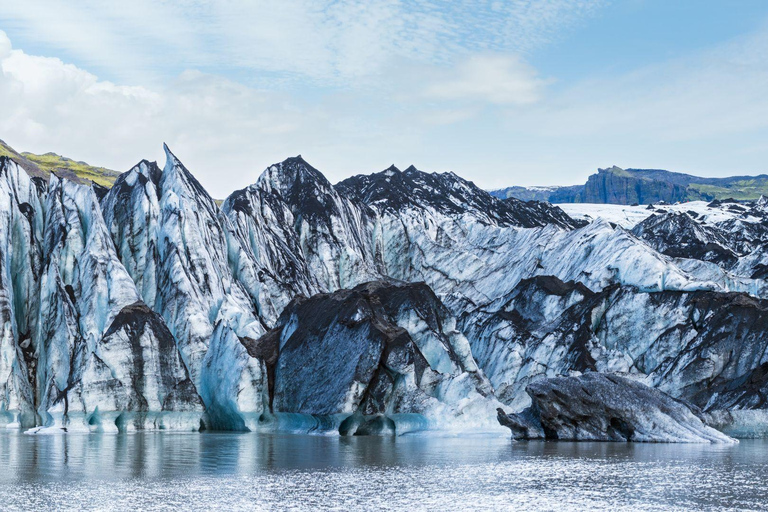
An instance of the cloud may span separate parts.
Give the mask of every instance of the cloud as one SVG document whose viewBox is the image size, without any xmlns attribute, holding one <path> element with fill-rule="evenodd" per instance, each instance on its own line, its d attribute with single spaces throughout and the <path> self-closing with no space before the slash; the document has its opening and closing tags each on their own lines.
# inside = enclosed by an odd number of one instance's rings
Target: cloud
<svg viewBox="0 0 768 512">
<path fill-rule="evenodd" d="M 444 72 L 442 77 L 425 88 L 424 97 L 429 99 L 478 101 L 501 105 L 524 105 L 534 103 L 541 98 L 542 90 L 547 81 L 538 78 L 536 70 L 517 56 L 482 56 L 471 56 L 449 72 Z"/>
<path fill-rule="evenodd" d="M 0 30 L 0 59 L 3 59 L 9 55 L 12 47 L 10 40 L 4 32 Z"/>
<path fill-rule="evenodd" d="M 124 172 L 142 158 L 163 160 L 162 142 L 167 142 L 214 196 L 223 198 L 234 190 L 252 184 L 268 165 L 300 153 L 309 158 L 334 181 L 351 174 L 387 166 L 395 153 L 409 154 L 418 146 L 419 134 L 409 133 L 391 119 L 388 107 L 372 103 L 370 98 L 346 93 L 329 93 L 320 101 L 308 101 L 289 93 L 248 86 L 220 76 L 193 70 L 184 71 L 162 85 L 122 85 L 101 79 L 94 74 L 59 59 L 30 55 L 19 49 L 12 49 L 0 61 L 0 137 L 19 151 L 52 152 Z M 8 39 L 0 30 L 0 42 Z"/>
<path fill-rule="evenodd" d="M 420 121 L 428 125 L 449 125 L 469 120 L 478 114 L 478 108 L 465 108 L 457 109 L 447 108 L 445 109 L 431 109 L 420 113 L 419 118 Z"/>
<path fill-rule="evenodd" d="M 201 167 L 202 177 L 213 193 L 220 195 L 231 192 L 234 185 L 246 185 L 255 179 L 257 161 L 265 165 L 270 161 L 258 160 L 248 151 L 253 148 L 264 156 L 282 159 L 289 148 L 278 139 L 289 139 L 303 124 L 302 111 L 282 94 L 250 88 L 223 78 L 194 71 L 182 73 L 167 86 L 156 88 L 117 85 L 58 59 L 28 55 L 20 50 L 10 50 L 0 62 L 0 130 L 3 139 L 18 149 L 40 152 L 51 151 L 124 171 L 143 157 L 161 157 L 161 142 L 166 141 Z M 6 35 L 0 30 L 0 42 Z"/>
<path fill-rule="evenodd" d="M 247 34 L 246 20 L 227 20 L 224 11 L 237 18 L 243 8 L 203 0 L 189 1 L 181 20 L 149 17 L 144 28 L 121 24 L 105 15 L 105 28 L 91 45 L 105 60 L 115 50 L 109 68 L 119 68 L 125 55 L 126 71 L 139 62 L 154 67 L 175 62 L 210 63 L 217 54 L 239 70 L 229 78 L 214 68 L 174 69 L 161 79 L 144 81 L 131 72 L 126 80 L 105 80 L 102 73 L 67 59 L 40 57 L 0 33 L 0 137 L 21 151 L 54 152 L 123 171 L 142 158 L 162 159 L 161 142 L 166 141 L 216 198 L 254 182 L 264 167 L 300 152 L 332 180 L 385 168 L 392 163 L 437 171 L 452 170 L 488 188 L 516 184 L 564 184 L 581 182 L 600 165 L 653 167 L 712 175 L 765 172 L 768 152 L 768 27 L 731 42 L 618 75 L 597 72 L 582 80 L 551 82 L 538 73 L 526 49 L 557 33 L 521 37 L 499 30 L 500 42 L 466 32 L 457 17 L 468 4 L 451 4 L 452 12 L 419 19 L 413 5 L 400 2 L 317 4 L 296 20 L 290 15 L 298 7 L 289 0 L 258 24 L 260 34 Z M 527 22 L 526 13 L 511 15 L 513 2 L 498 6 L 509 19 L 492 17 L 493 4 L 479 4 L 486 14 L 468 13 L 474 24 L 503 21 L 518 28 L 558 26 L 556 2 L 528 3 L 530 10 L 550 5 Z M 199 28 L 195 20 L 214 11 L 198 38 L 188 35 L 188 26 Z M 126 42 L 146 36 L 157 49 L 147 58 L 143 42 L 135 48 Z M 63 14 L 64 27 L 86 30 L 89 25 L 71 25 L 74 14 Z M 176 13 L 177 5 L 160 2 L 156 8 Z M 214 35 L 224 27 L 237 28 L 238 34 Z M 330 28 L 317 21 L 334 20 Z M 151 8 L 138 3 L 139 12 Z M 343 33 L 354 28 L 362 34 Z"/>
<path fill-rule="evenodd" d="M 564 30 L 596 12 L 604 0 L 518 0 L 498 1 L 458 0 L 450 2 L 385 0 L 374 2 L 359 0 L 256 0 L 248 3 L 223 0 L 183 0 L 172 2 L 137 0 L 130 2 L 29 0 L 6 3 L 0 13 L 0 25 L 14 27 L 22 45 L 32 44 L 123 83 L 141 83 L 153 78 L 174 76 L 190 67 L 220 74 L 246 69 L 259 71 L 253 83 L 265 88 L 274 83 L 313 81 L 317 83 L 343 87 L 366 86 L 396 61 L 404 60 L 433 65 L 447 65 L 459 58 L 478 53 L 526 53 L 556 40 Z"/>
<path fill-rule="evenodd" d="M 547 90 L 543 99 L 529 108 L 501 112 L 494 131 L 482 138 L 485 148 L 495 148 L 495 160 L 504 162 L 504 172 L 486 172 L 478 181 L 489 187 L 511 184 L 544 185 L 581 183 L 598 167 L 610 166 L 659 168 L 708 176 L 722 176 L 768 172 L 768 78 L 768 26 L 755 32 L 695 53 L 646 66 L 618 75 L 603 73 Z"/>
<path fill-rule="evenodd" d="M 21 150 L 56 152 L 123 171 L 141 158 L 162 158 L 161 142 L 166 140 L 215 196 L 223 196 L 254 181 L 263 167 L 301 152 L 335 180 L 397 161 L 408 164 L 424 157 L 431 129 L 449 128 L 471 122 L 488 102 L 515 106 L 531 102 L 541 94 L 542 83 L 520 56 L 556 39 L 569 27 L 594 13 L 603 0 L 541 0 L 427 2 L 342 0 L 256 0 L 248 3 L 225 0 L 137 0 L 130 2 L 29 0 L 7 3 L 0 12 L 0 25 L 14 35 L 14 51 L 4 34 L 0 39 L 0 137 Z M 501 54 L 495 68 L 488 60 Z M 434 96 L 425 102 L 425 90 Z M 57 55 L 58 60 L 37 55 Z"/>
</svg>

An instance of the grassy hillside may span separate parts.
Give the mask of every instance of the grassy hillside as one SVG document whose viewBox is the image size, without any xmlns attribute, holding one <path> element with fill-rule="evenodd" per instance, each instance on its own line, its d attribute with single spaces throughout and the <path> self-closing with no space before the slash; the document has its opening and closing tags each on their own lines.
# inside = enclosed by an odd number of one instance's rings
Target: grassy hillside
<svg viewBox="0 0 768 512">
<path fill-rule="evenodd" d="M 721 186 L 709 184 L 692 184 L 688 187 L 691 199 L 703 198 L 706 199 L 722 199 L 731 198 L 739 200 L 753 200 L 757 199 L 762 195 L 768 196 L 768 180 L 758 177 L 751 179 L 745 179 L 731 182 L 726 186 Z"/>
<path fill-rule="evenodd" d="M 112 186 L 120 173 L 106 168 L 93 166 L 81 161 L 77 161 L 52 153 L 39 155 L 27 152 L 19 153 L 5 143 L 0 140 L 0 156 L 7 156 L 15 161 L 31 175 L 48 178 L 52 172 L 61 177 L 80 183 L 86 184 L 95 183 L 108 188 Z"/>
<path fill-rule="evenodd" d="M 653 183 L 668 183 L 685 187 L 687 191 L 686 200 L 699 200 L 726 199 L 731 198 L 745 201 L 756 200 L 762 195 L 768 196 L 768 175 L 746 176 L 736 176 L 720 178 L 711 178 L 701 177 L 661 170 L 628 169 L 626 170 L 615 167 L 608 170 L 612 175 L 641 180 L 649 186 Z"/>
</svg>

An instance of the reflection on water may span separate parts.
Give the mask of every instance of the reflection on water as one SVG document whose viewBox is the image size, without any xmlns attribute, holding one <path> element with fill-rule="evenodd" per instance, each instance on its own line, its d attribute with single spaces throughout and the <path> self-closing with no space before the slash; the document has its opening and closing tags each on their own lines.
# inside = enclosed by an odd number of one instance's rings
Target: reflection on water
<svg viewBox="0 0 768 512">
<path fill-rule="evenodd" d="M 453 437 L 347 438 L 316 436 L 203 433 L 153 433 L 110 435 L 27 436 L 13 432 L 1 432 L 0 437 L 0 508 L 5 509 L 32 509 L 89 508 L 122 510 L 128 508 L 209 509 L 214 507 L 260 509 L 290 508 L 391 509 L 491 509 L 529 507 L 557 510 L 575 509 L 762 508 L 768 503 L 768 441 L 743 441 L 738 445 L 656 445 L 597 443 L 515 443 L 500 437 Z"/>
</svg>

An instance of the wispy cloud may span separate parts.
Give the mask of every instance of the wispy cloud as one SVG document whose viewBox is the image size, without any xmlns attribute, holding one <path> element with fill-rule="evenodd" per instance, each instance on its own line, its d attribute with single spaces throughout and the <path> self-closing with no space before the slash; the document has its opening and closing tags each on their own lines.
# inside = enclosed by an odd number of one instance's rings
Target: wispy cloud
<svg viewBox="0 0 768 512">
<path fill-rule="evenodd" d="M 758 130 L 768 130 L 768 25 L 761 30 L 692 55 L 646 66 L 619 76 L 593 76 L 569 87 L 561 94 L 552 97 L 527 117 L 525 121 L 531 132 L 544 136 L 607 142 L 623 140 L 624 162 L 667 158 L 678 161 L 683 157 L 699 163 L 708 172 L 716 171 L 716 165 L 705 165 L 706 158 L 721 165 L 738 153 L 739 143 L 734 144 L 734 137 L 752 137 Z M 712 148 L 721 147 L 716 156 L 704 152 L 699 158 L 692 158 L 685 146 L 691 144 L 697 146 L 705 141 Z M 660 147 L 677 148 L 677 156 L 667 149 L 661 154 Z M 519 122 L 519 116 L 515 115 L 514 123 Z"/>
<path fill-rule="evenodd" d="M 30 40 L 58 52 L 63 52 L 84 65 L 115 79 L 130 83 L 150 75 L 175 75 L 186 67 L 207 70 L 258 70 L 262 75 L 261 84 L 288 79 L 312 80 L 327 84 L 351 86 L 356 80 L 381 74 L 393 61 L 406 60 L 434 64 L 448 64 L 463 56 L 486 52 L 524 53 L 545 44 L 558 37 L 564 28 L 593 13 L 604 0 L 539 0 L 420 2 L 389 0 L 371 2 L 360 0 L 261 0 L 250 2 L 207 0 L 104 2 L 96 0 L 61 2 L 54 0 L 26 0 L 22 2 L 6 2 L 0 14 L 0 24 L 16 26 Z"/>
<path fill-rule="evenodd" d="M 488 55 L 476 55 L 463 60 L 452 70 L 442 72 L 427 85 L 424 91 L 424 97 L 428 99 L 450 101 L 477 101 L 503 105 L 522 105 L 535 103 L 542 95 L 542 90 L 548 81 L 539 78 L 535 69 L 516 56 Z"/>
<path fill-rule="evenodd" d="M 32 0 L 7 3 L 0 16 L 17 27 L 24 25 L 28 39 L 45 42 L 38 51 L 12 49 L 6 35 L 0 30 L 0 137 L 21 150 L 53 151 L 123 171 L 141 158 L 162 158 L 161 143 L 166 140 L 216 197 L 253 182 L 263 167 L 300 152 L 334 180 L 356 173 L 412 163 L 429 170 L 453 170 L 485 186 L 582 182 L 599 165 L 663 167 L 712 175 L 768 171 L 768 26 L 735 40 L 617 75 L 598 72 L 579 80 L 548 85 L 553 78 L 538 72 L 532 52 L 596 9 L 597 2 L 457 2 L 436 4 L 395 2 L 260 2 L 246 6 L 239 2 L 188 1 L 132 3 L 127 17 L 122 3 L 92 1 L 61 3 Z"/>
<path fill-rule="evenodd" d="M 7 37 L 0 31 L 0 132 L 5 140 L 22 150 L 55 151 L 124 170 L 143 157 L 160 156 L 160 143 L 166 140 L 203 168 L 204 180 L 214 184 L 215 194 L 231 191 L 233 185 L 244 185 L 255 178 L 255 163 L 248 149 L 255 147 L 263 154 L 282 159 L 291 148 L 288 142 L 306 121 L 299 105 L 280 93 L 257 90 L 220 77 L 193 71 L 184 72 L 164 87 L 124 86 L 101 80 L 93 74 L 58 59 L 29 55 L 20 50 L 8 50 Z M 223 186 L 210 178 L 216 173 L 230 184 Z M 212 158 L 214 154 L 220 155 L 217 162 Z M 264 149 L 273 146 L 276 151 Z"/>
</svg>

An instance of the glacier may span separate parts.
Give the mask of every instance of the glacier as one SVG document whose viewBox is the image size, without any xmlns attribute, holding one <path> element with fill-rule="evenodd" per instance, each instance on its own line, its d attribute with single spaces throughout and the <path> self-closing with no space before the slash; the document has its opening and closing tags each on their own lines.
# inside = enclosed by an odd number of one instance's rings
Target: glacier
<svg viewBox="0 0 768 512">
<path fill-rule="evenodd" d="M 49 182 L 30 177 L 10 159 L 0 157 L 0 319 L 0 422 L 11 427 L 95 431 L 161 429 L 332 432 L 347 434 L 397 434 L 418 430 L 499 430 L 495 409 L 521 411 L 531 403 L 525 387 L 541 379 L 597 372 L 624 374 L 703 409 L 724 429 L 760 431 L 759 413 L 766 408 L 766 283 L 761 272 L 768 267 L 765 200 L 745 205 L 724 202 L 618 208 L 575 204 L 560 207 L 535 201 L 499 200 L 453 173 L 426 173 L 412 167 L 352 177 L 334 185 L 299 155 L 269 167 L 248 188 L 236 191 L 218 205 L 167 146 L 165 166 L 144 160 L 120 176 L 107 193 L 53 176 Z"/>
<path fill-rule="evenodd" d="M 16 302 L 16 307 L 4 308 L 3 370 L 4 386 L 0 408 L 8 424 L 87 430 L 150 428 L 164 428 L 163 412 L 175 416 L 172 425 L 198 426 L 204 409 L 175 347 L 175 341 L 160 317 L 143 303 L 134 283 L 115 253 L 113 243 L 104 223 L 99 202 L 91 188 L 53 177 L 46 187 L 32 180 L 15 164 L 5 160 L 2 166 L 0 179 L 8 192 L 1 233 L 4 240 L 3 262 L 4 304 Z M 21 268 L 20 258 L 29 265 Z"/>
</svg>

